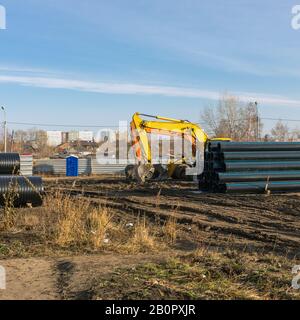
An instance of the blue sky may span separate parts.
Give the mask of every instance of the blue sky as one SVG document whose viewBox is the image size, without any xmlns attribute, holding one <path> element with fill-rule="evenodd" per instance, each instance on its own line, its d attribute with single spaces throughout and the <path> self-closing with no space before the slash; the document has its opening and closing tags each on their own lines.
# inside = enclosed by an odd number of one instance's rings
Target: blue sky
<svg viewBox="0 0 300 320">
<path fill-rule="evenodd" d="M 227 92 L 239 95 L 242 101 L 258 100 L 262 117 L 300 119 L 300 31 L 291 29 L 292 9 L 300 0 L 213 0 L 209 1 L 191 0 L 182 1 L 166 0 L 88 0 L 84 1 L 70 0 L 0 0 L 0 4 L 7 8 L 7 30 L 0 30 L 0 104 L 6 106 L 10 122 L 20 122 L 99 125 L 115 125 L 120 120 L 129 120 L 133 112 L 138 111 L 199 121 L 201 112 L 206 105 L 215 105 L 220 94 Z M 265 123 L 268 128 L 273 123 Z"/>
</svg>

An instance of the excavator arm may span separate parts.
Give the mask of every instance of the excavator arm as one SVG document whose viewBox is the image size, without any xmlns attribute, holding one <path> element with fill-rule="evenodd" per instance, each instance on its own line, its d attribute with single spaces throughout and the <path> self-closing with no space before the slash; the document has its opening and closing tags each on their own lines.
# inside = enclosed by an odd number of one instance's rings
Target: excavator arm
<svg viewBox="0 0 300 320">
<path fill-rule="evenodd" d="M 209 139 L 206 133 L 197 125 L 190 122 L 186 120 L 180 120 L 176 119 L 150 115 L 135 113 L 133 116 L 131 124 L 131 130 L 132 140 L 135 151 L 136 156 L 139 161 L 148 163 L 152 162 L 151 150 L 151 146 L 150 142 L 148 138 L 148 134 L 157 134 L 173 136 L 180 136 L 189 141 L 190 141 L 194 147 L 197 141 L 204 144 L 205 144 Z M 141 116 L 157 119 L 162 121 L 147 121 L 141 118 Z"/>
<path fill-rule="evenodd" d="M 132 118 L 131 127 L 132 144 L 134 149 L 136 159 L 138 160 L 138 165 L 136 169 L 135 177 L 139 180 L 144 181 L 146 176 L 150 176 L 154 173 L 152 160 L 151 143 L 148 137 L 154 134 L 159 135 L 177 136 L 190 142 L 192 146 L 192 155 L 195 160 L 196 158 L 196 152 L 200 150 L 203 155 L 206 144 L 210 139 L 203 129 L 199 125 L 192 123 L 187 120 L 182 120 L 158 116 L 154 116 L 145 114 L 135 113 Z M 182 159 L 176 159 L 169 164 L 168 171 L 170 177 L 178 167 L 185 163 L 184 155 L 182 155 Z M 148 121 L 142 118 L 143 117 L 151 118 L 155 120 Z M 229 140 L 226 138 L 219 138 L 215 140 Z"/>
</svg>

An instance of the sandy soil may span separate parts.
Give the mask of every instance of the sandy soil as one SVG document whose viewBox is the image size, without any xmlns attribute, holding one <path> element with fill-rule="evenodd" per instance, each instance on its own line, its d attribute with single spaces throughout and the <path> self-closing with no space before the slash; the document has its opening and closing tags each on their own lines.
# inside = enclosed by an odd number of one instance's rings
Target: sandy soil
<svg viewBox="0 0 300 320">
<path fill-rule="evenodd" d="M 113 254 L 100 254 L 102 255 L 68 257 L 56 259 L 45 258 L 16 259 L 0 260 L 0 265 L 6 268 L 6 290 L 0 290 L 0 300 L 36 300 L 89 299 L 94 278 L 98 279 L 111 273 L 116 267 L 130 267 L 145 262 L 160 262 L 162 258 L 158 256 L 136 255 L 132 256 Z"/>
</svg>

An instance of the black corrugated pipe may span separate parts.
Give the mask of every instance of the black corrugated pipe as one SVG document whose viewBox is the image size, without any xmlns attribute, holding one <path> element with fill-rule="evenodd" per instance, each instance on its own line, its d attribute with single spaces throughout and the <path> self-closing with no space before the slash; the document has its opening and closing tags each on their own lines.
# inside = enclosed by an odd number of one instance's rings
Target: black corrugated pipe
<svg viewBox="0 0 300 320">
<path fill-rule="evenodd" d="M 213 180 L 217 183 L 240 182 L 244 182 L 267 181 L 287 181 L 300 180 L 300 171 L 257 171 L 252 172 L 236 172 L 220 173 L 216 173 Z"/>
<path fill-rule="evenodd" d="M 0 176 L 0 205 L 3 206 L 5 205 L 5 198 L 10 197 L 13 202 L 15 207 L 22 207 L 28 204 L 32 204 L 32 206 L 41 206 L 43 202 L 42 198 L 44 194 L 43 182 L 41 177 L 34 177 L 12 176 Z"/>
<path fill-rule="evenodd" d="M 20 155 L 17 153 L 0 153 L 0 175 L 6 175 L 15 174 L 19 174 L 20 168 Z"/>
<path fill-rule="evenodd" d="M 268 184 L 265 182 L 232 183 L 228 183 L 223 185 L 220 185 L 220 190 L 221 192 L 232 193 L 263 193 L 267 190 L 265 189 L 275 192 L 293 192 L 300 191 L 300 182 L 299 180 L 297 181 L 291 181 L 273 182 L 269 182 Z"/>
<path fill-rule="evenodd" d="M 200 189 L 216 192 L 241 193 L 262 193 L 267 190 L 275 192 L 296 192 L 300 191 L 300 142 L 233 142 L 213 141 L 208 144 L 208 155 L 206 152 L 205 169 L 200 181 Z"/>
<path fill-rule="evenodd" d="M 264 160 L 268 161 L 273 160 L 300 160 L 300 151 L 272 151 L 268 152 L 262 151 L 255 151 L 251 152 L 214 152 L 213 155 L 213 159 L 216 160 L 225 160 L 223 161 L 232 160 Z"/>
<path fill-rule="evenodd" d="M 209 142 L 208 145 L 207 150 L 208 148 L 208 152 L 217 152 L 215 151 L 219 152 L 220 150 L 220 142 L 214 141 L 213 142 Z M 230 142 L 225 142 L 228 143 Z"/>
<path fill-rule="evenodd" d="M 300 142 L 211 142 L 208 148 L 212 151 L 233 152 L 254 151 L 300 151 Z"/>
<path fill-rule="evenodd" d="M 274 170 L 272 171 L 279 170 L 283 171 L 286 170 L 300 170 L 300 161 L 290 161 L 280 162 L 282 161 L 275 162 L 271 162 L 255 161 L 249 162 L 245 161 L 245 162 L 240 161 L 233 162 L 235 161 L 228 161 L 224 163 L 216 162 L 214 162 L 213 167 L 214 170 L 218 171 L 224 171 L 228 172 L 233 171 L 247 171 L 270 170 Z"/>
</svg>

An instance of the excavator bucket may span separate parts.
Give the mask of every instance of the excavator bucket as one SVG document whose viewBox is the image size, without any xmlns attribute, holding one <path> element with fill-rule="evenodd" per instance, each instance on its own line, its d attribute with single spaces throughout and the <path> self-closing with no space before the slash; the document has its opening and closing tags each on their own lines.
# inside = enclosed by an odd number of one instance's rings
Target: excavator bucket
<svg viewBox="0 0 300 320">
<path fill-rule="evenodd" d="M 155 171 L 155 169 L 153 165 L 149 164 L 140 164 L 136 166 L 134 172 L 136 182 L 137 181 L 141 183 L 145 183 L 144 182 L 153 178 Z"/>
<path fill-rule="evenodd" d="M 155 169 L 153 165 L 149 164 L 141 164 L 137 165 L 128 165 L 125 169 L 126 178 L 129 180 L 134 180 L 140 183 L 143 183 L 148 180 L 153 179 L 155 171 Z"/>
<path fill-rule="evenodd" d="M 125 169 L 126 178 L 129 180 L 134 180 L 140 183 L 143 183 L 149 180 L 165 180 L 169 178 L 168 174 L 168 170 L 163 166 L 160 164 L 153 164 L 155 165 L 147 164 L 141 164 L 137 165 L 128 165 Z"/>
</svg>

